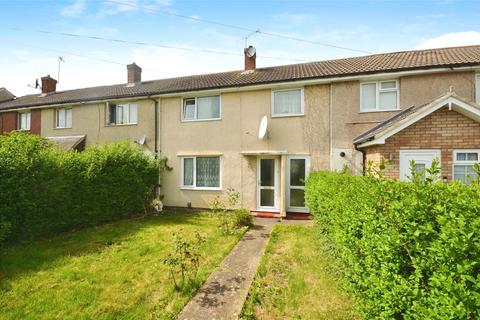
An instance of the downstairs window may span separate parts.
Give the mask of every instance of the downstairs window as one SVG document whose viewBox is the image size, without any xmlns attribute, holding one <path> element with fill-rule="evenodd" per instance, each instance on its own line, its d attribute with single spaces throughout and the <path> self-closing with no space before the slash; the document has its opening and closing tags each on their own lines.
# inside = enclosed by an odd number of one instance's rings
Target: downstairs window
<svg viewBox="0 0 480 320">
<path fill-rule="evenodd" d="M 203 189 L 220 189 L 220 157 L 216 156 L 217 157 L 182 157 L 182 188 Z"/>
<path fill-rule="evenodd" d="M 479 156 L 480 150 L 454 150 L 453 180 L 457 180 L 467 184 L 471 183 L 477 176 L 473 169 L 474 164 L 479 162 Z"/>
</svg>

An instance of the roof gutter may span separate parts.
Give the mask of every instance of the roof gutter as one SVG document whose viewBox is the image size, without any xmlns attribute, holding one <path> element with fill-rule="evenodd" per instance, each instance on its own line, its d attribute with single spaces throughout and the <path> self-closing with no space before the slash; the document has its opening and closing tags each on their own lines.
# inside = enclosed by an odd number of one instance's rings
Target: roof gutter
<svg viewBox="0 0 480 320">
<path fill-rule="evenodd" d="M 460 71 L 480 71 L 480 66 L 469 66 L 465 67 L 453 67 L 430 69 L 411 70 L 407 71 L 392 72 L 374 73 L 366 75 L 341 76 L 335 77 L 310 79 L 306 80 L 299 80 L 272 82 L 255 85 L 235 86 L 229 87 L 183 91 L 136 96 L 129 96 L 97 99 L 99 100 L 58 103 L 56 104 L 48 104 L 33 106 L 23 106 L 0 110 L 0 113 L 16 110 L 46 108 L 87 104 L 104 103 L 108 101 L 117 100 L 163 98 L 187 96 L 197 94 L 200 92 L 203 94 L 215 94 L 233 92 L 250 91 L 268 89 L 278 89 L 292 87 L 299 87 L 309 85 L 332 83 L 358 80 L 362 81 L 397 78 L 405 76 Z"/>
</svg>

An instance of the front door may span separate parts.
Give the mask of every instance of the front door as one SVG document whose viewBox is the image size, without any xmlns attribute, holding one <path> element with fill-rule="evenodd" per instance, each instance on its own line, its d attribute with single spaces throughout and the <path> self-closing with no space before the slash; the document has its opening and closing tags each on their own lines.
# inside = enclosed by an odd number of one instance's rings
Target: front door
<svg viewBox="0 0 480 320">
<path fill-rule="evenodd" d="M 287 159 L 287 177 L 286 175 L 287 188 L 286 193 L 287 191 L 287 212 L 308 212 L 305 202 L 305 181 L 308 176 L 309 172 L 310 165 L 309 161 L 309 157 L 305 156 L 289 156 Z"/>
<path fill-rule="evenodd" d="M 260 211 L 269 211 L 278 212 L 278 187 L 279 183 L 278 170 L 278 159 L 274 158 L 262 158 L 264 157 L 258 159 L 257 166 L 257 209 Z"/>
<path fill-rule="evenodd" d="M 415 164 L 415 170 L 421 172 L 430 167 L 434 158 L 440 160 L 440 150 L 400 150 L 400 179 L 405 181 L 409 181 L 411 176 L 410 161 L 414 160 Z"/>
</svg>

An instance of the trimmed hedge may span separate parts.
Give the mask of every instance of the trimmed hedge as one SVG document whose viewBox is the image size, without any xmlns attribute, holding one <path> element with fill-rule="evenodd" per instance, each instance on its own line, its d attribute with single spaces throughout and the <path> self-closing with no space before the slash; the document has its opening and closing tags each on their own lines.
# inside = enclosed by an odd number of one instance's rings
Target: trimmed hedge
<svg viewBox="0 0 480 320">
<path fill-rule="evenodd" d="M 0 137 L 0 239 L 12 241 L 27 240 L 74 228 L 88 226 L 144 212 L 144 205 L 150 203 L 154 196 L 154 189 L 158 181 L 160 162 L 145 154 L 138 148 L 127 143 L 114 144 L 88 148 L 84 152 L 64 151 L 50 143 L 43 137 L 16 132 Z"/>
<path fill-rule="evenodd" d="M 344 173 L 321 172 L 311 174 L 307 181 L 306 192 L 307 202 L 321 229 L 335 244 L 339 256 L 346 266 L 348 279 L 359 308 L 366 319 L 480 319 L 480 188 L 478 184 L 464 185 L 457 183 L 449 184 L 418 179 L 414 182 L 404 182 L 369 176 L 354 176 Z"/>
</svg>

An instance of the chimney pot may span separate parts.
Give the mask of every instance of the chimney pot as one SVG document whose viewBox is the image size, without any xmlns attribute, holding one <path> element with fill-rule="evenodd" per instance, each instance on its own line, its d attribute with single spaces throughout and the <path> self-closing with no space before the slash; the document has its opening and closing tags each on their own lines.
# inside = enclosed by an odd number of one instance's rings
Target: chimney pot
<svg viewBox="0 0 480 320">
<path fill-rule="evenodd" d="M 255 70 L 256 66 L 256 51 L 254 47 L 253 46 L 249 46 L 249 47 L 244 49 L 245 67 L 244 66 L 245 71 L 252 70 L 252 71 Z M 252 54 L 253 51 L 253 56 Z"/>
<path fill-rule="evenodd" d="M 141 74 L 142 70 L 139 66 L 134 63 L 127 65 L 127 80 L 129 84 L 140 82 L 141 82 Z"/>
<path fill-rule="evenodd" d="M 42 88 L 42 93 L 45 94 L 51 93 L 56 91 L 56 88 L 57 80 L 56 80 L 49 75 L 46 76 L 41 78 L 42 85 L 41 90 Z"/>
</svg>

